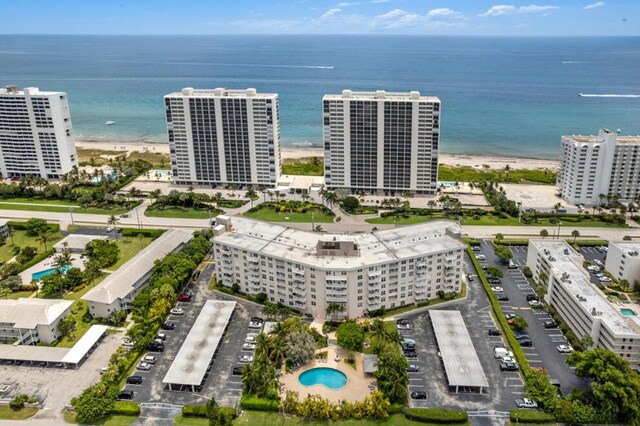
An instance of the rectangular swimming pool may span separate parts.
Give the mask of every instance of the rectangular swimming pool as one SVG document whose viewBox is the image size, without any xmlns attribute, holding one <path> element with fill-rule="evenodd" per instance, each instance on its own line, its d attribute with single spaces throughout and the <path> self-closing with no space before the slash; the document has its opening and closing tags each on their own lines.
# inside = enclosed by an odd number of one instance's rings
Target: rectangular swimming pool
<svg viewBox="0 0 640 426">
<path fill-rule="evenodd" d="M 52 274 L 56 272 L 56 268 L 51 268 L 49 269 L 43 270 L 32 274 L 32 280 L 39 281 L 44 277 Z M 73 265 L 69 264 L 68 264 L 60 268 L 63 274 L 73 267 Z"/>
<path fill-rule="evenodd" d="M 637 316 L 635 312 L 631 309 L 625 308 L 621 308 L 623 309 L 620 309 L 621 314 L 625 316 Z"/>
</svg>

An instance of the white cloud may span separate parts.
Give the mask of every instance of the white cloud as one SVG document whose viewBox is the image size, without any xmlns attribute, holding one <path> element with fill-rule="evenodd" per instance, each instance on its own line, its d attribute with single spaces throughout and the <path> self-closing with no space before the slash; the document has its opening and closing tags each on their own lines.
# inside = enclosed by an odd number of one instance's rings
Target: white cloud
<svg viewBox="0 0 640 426">
<path fill-rule="evenodd" d="M 325 19 L 333 16 L 342 12 L 342 9 L 338 8 L 331 8 L 320 17 L 320 19 Z"/>
<path fill-rule="evenodd" d="M 337 8 L 346 7 L 354 6 L 360 3 L 361 2 L 341 2 L 336 5 Z"/>
<path fill-rule="evenodd" d="M 379 4 L 388 3 L 391 1 L 389 0 L 371 0 L 370 3 L 375 4 Z"/>
<path fill-rule="evenodd" d="M 587 10 L 604 6 L 606 3 L 603 1 L 597 1 L 597 2 L 584 6 L 583 9 Z"/>
<path fill-rule="evenodd" d="M 549 12 L 547 11 L 558 9 L 558 6 L 549 5 L 539 6 L 541 5 L 530 4 L 532 5 L 517 7 L 513 5 L 497 5 L 493 6 L 484 13 L 480 14 L 480 16 L 497 16 L 513 14 L 520 13 L 538 13 Z"/>
<path fill-rule="evenodd" d="M 432 17 L 438 17 L 453 16 L 458 15 L 461 13 L 447 8 L 438 8 L 430 10 L 427 14 L 427 16 Z"/>
</svg>

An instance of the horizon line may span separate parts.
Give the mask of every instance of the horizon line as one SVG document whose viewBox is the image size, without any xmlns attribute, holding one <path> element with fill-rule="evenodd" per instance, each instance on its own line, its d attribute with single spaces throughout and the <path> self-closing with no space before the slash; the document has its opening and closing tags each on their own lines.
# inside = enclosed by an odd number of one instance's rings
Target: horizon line
<svg viewBox="0 0 640 426">
<path fill-rule="evenodd" d="M 553 34 L 531 34 L 527 35 L 511 34 L 432 34 L 410 33 L 405 34 L 397 33 L 382 34 L 378 33 L 268 33 L 212 33 L 208 34 L 204 33 L 182 34 L 136 34 L 124 33 L 120 34 L 98 33 L 0 33 L 0 36 L 75 36 L 79 37 L 88 36 L 121 37 L 121 36 L 134 37 L 196 37 L 219 36 L 270 36 L 274 37 L 291 36 L 314 36 L 318 37 L 329 36 L 363 36 L 386 37 L 454 37 L 477 38 L 587 38 L 594 38 L 617 37 L 636 38 L 640 37 L 640 34 L 635 35 L 621 34 L 601 34 L 579 35 Z"/>
</svg>

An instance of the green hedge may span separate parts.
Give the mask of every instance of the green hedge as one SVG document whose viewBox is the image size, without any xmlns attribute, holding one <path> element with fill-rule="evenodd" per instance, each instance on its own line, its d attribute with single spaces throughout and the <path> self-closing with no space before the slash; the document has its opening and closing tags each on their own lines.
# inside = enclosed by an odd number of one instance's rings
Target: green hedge
<svg viewBox="0 0 640 426">
<path fill-rule="evenodd" d="M 21 265 L 18 271 L 20 273 L 42 261 L 51 255 L 55 253 L 55 249 L 51 248 L 45 252 L 38 255 L 26 263 Z"/>
<path fill-rule="evenodd" d="M 185 417 L 207 417 L 207 411 L 206 406 L 196 405 L 185 405 L 182 409 L 182 415 Z"/>
<path fill-rule="evenodd" d="M 490 300 L 492 307 L 494 313 L 503 330 L 504 333 L 525 378 L 531 370 L 528 362 L 520 345 L 517 340 L 502 311 L 500 304 L 490 286 L 487 280 L 483 270 L 471 247 L 467 247 L 467 251 L 477 273 Z"/>
<path fill-rule="evenodd" d="M 459 411 L 440 408 L 408 408 L 405 412 L 405 417 L 410 420 L 427 423 L 446 424 L 460 424 L 468 422 L 468 414 L 464 411 Z"/>
<path fill-rule="evenodd" d="M 387 411 L 389 415 L 398 414 L 403 413 L 405 408 L 403 404 L 397 403 L 395 403 L 390 405 Z"/>
<path fill-rule="evenodd" d="M 139 234 L 145 237 L 149 237 L 154 239 L 157 238 L 166 231 L 162 229 L 148 229 L 126 228 L 122 228 L 122 236 L 137 237 Z"/>
<path fill-rule="evenodd" d="M 496 245 L 511 246 L 527 246 L 530 240 L 526 239 L 508 239 L 500 241 L 495 240 L 491 241 Z"/>
<path fill-rule="evenodd" d="M 543 424 L 548 424 L 555 423 L 555 419 L 553 415 L 545 413 L 541 411 L 532 410 L 524 409 L 515 409 L 510 411 L 510 418 L 511 422 L 516 423 Z"/>
<path fill-rule="evenodd" d="M 278 411 L 280 405 L 278 400 L 273 400 L 262 398 L 257 397 L 252 395 L 242 395 L 240 402 L 240 406 L 244 409 L 260 411 Z"/>
<path fill-rule="evenodd" d="M 587 247 L 604 246 L 608 246 L 608 241 L 606 240 L 576 240 L 575 245 L 579 246 L 580 247 Z M 568 239 L 564 241 L 566 241 L 569 243 L 573 244 L 573 239 Z"/>
<path fill-rule="evenodd" d="M 27 222 L 22 222 L 10 221 L 6 223 L 8 224 L 7 225 L 14 230 L 26 230 L 27 228 Z M 48 224 L 48 225 L 52 232 L 59 232 L 60 228 L 58 224 Z"/>
<path fill-rule="evenodd" d="M 140 416 L 140 408 L 139 403 L 135 402 L 123 401 L 116 401 L 113 413 L 115 415 L 136 416 Z"/>
</svg>

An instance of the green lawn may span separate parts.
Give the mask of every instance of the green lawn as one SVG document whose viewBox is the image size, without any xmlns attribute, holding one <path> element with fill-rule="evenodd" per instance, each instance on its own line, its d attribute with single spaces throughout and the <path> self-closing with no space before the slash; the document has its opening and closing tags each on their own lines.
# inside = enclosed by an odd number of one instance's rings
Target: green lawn
<svg viewBox="0 0 640 426">
<path fill-rule="evenodd" d="M 110 274 L 104 273 L 91 284 L 86 286 L 82 289 L 76 292 L 64 294 L 63 298 L 67 300 L 77 300 L 84 296 L 87 292 L 98 284 L 106 278 Z"/>
<path fill-rule="evenodd" d="M 285 160 L 282 165 L 282 174 L 287 175 L 299 175 L 322 176 L 324 175 L 324 163 L 322 157 L 309 157 L 309 158 Z"/>
<path fill-rule="evenodd" d="M 106 269 L 110 271 L 115 271 L 132 258 L 139 252 L 153 241 L 152 238 L 143 236 L 141 237 L 132 237 L 126 236 L 121 238 L 117 242 L 117 244 L 120 249 L 120 253 L 118 261 L 112 266 Z"/>
<path fill-rule="evenodd" d="M 10 294 L 9 294 L 7 298 L 10 299 L 28 298 L 33 292 L 29 291 L 17 291 L 19 292 L 14 292 Z"/>
<path fill-rule="evenodd" d="M 438 177 L 439 181 L 470 182 L 486 181 L 497 180 L 498 182 L 556 184 L 556 172 L 549 170 L 525 169 L 510 170 L 509 171 L 485 168 L 479 169 L 467 166 L 451 166 L 444 164 L 440 164 L 438 170 Z"/>
<path fill-rule="evenodd" d="M 434 220 L 441 219 L 441 217 L 429 216 L 409 215 L 408 219 L 399 215 L 396 219 L 396 216 L 380 217 L 365 219 L 365 222 L 372 224 L 387 224 L 394 225 L 392 224 L 404 225 L 421 223 Z"/>
<path fill-rule="evenodd" d="M 244 411 L 242 415 L 234 421 L 234 425 L 284 426 L 299 425 L 317 426 L 326 425 L 367 426 L 383 425 L 386 426 L 433 426 L 433 423 L 425 423 L 412 421 L 407 419 L 401 414 L 392 415 L 387 420 L 341 420 L 336 422 L 330 421 L 319 421 L 305 420 L 297 417 L 287 416 L 284 418 L 277 413 L 270 412 Z M 176 419 L 175 425 L 188 426 L 193 426 L 208 425 L 207 419 L 197 419 L 198 422 L 191 422 L 193 419 L 183 419 L 179 421 Z M 183 423 L 182 420 L 189 420 L 189 423 Z"/>
<path fill-rule="evenodd" d="M 266 207 L 260 208 L 257 211 L 244 213 L 244 216 L 256 219 L 273 222 L 287 222 L 310 223 L 313 221 L 316 223 L 330 223 L 334 222 L 335 216 L 331 216 L 323 212 L 313 209 L 310 210 L 304 213 L 290 212 L 275 212 L 271 207 Z"/>
<path fill-rule="evenodd" d="M 144 215 L 148 217 L 176 218 L 195 219 L 207 219 L 211 217 L 215 217 L 222 212 L 218 211 L 214 211 L 210 214 L 208 210 L 198 210 L 191 208 L 183 208 L 173 207 L 175 208 L 152 209 L 146 208 Z"/>
<path fill-rule="evenodd" d="M 83 316 L 88 312 L 88 306 L 86 302 L 81 300 L 76 300 L 71 308 L 71 315 L 73 315 L 76 320 L 76 329 L 71 333 L 58 342 L 57 347 L 70 348 L 74 346 L 77 342 L 86 332 L 90 327 L 89 323 L 82 321 Z"/>
<path fill-rule="evenodd" d="M 39 254 L 44 252 L 44 246 L 36 240 L 36 237 L 30 237 L 26 235 L 26 231 L 22 230 L 15 230 L 12 238 L 8 238 L 5 244 L 0 247 L 0 262 L 5 262 L 14 257 L 12 246 L 14 244 L 19 247 L 31 246 L 37 249 Z M 56 242 L 63 238 L 60 233 L 52 234 L 51 238 L 47 243 L 47 248 L 51 248 Z"/>
<path fill-rule="evenodd" d="M 70 208 L 70 207 L 50 205 L 50 206 L 13 204 L 2 201 L 0 203 L 0 210 L 15 210 L 28 211 L 45 212 L 68 213 Z M 111 209 L 89 208 L 73 207 L 73 213 L 86 214 L 111 215 L 119 215 L 131 210 L 129 209 Z M 33 202 L 39 202 L 39 200 Z"/>
<path fill-rule="evenodd" d="M 0 406 L 0 420 L 24 420 L 29 418 L 36 414 L 40 410 L 37 408 L 28 408 L 26 407 L 16 411 L 11 409 L 7 406 Z"/>
<path fill-rule="evenodd" d="M 97 425 L 106 426 L 127 426 L 133 423 L 139 417 L 135 416 L 113 415 L 97 421 L 93 424 Z M 64 411 L 64 420 L 68 423 L 77 424 L 76 417 L 76 413 L 71 411 Z"/>
</svg>

